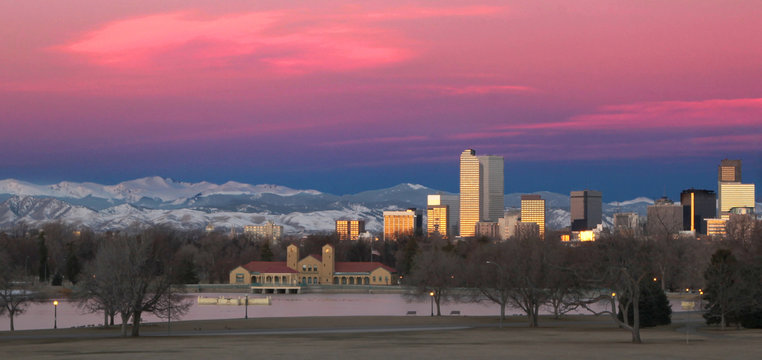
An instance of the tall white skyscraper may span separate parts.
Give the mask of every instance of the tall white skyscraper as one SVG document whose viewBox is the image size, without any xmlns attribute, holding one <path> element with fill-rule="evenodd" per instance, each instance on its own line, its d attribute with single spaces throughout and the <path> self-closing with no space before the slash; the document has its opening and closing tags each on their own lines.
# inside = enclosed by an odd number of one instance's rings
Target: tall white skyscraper
<svg viewBox="0 0 762 360">
<path fill-rule="evenodd" d="M 504 213 L 504 173 L 503 156 L 476 156 L 474 149 L 467 149 L 462 152 L 460 160 L 460 237 L 475 237 L 476 223 L 482 220 L 496 222 Z"/>
</svg>

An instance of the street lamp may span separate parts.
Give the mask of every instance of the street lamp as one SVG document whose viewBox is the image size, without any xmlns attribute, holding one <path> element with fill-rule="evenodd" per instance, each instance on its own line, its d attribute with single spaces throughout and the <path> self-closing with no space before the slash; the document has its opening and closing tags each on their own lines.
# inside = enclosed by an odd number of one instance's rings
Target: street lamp
<svg viewBox="0 0 762 360">
<path fill-rule="evenodd" d="M 502 266 L 500 264 L 490 261 L 486 261 L 486 264 L 491 264 L 497 266 L 501 274 L 504 273 Z M 503 310 L 501 307 L 501 312 L 499 316 L 499 328 L 502 328 L 503 326 Z M 502 307 L 503 305 L 504 304 L 499 305 Z"/>
<path fill-rule="evenodd" d="M 431 315 L 433 318 L 434 314 L 433 309 L 434 297 L 435 293 L 436 292 L 432 291 L 429 293 L 431 300 Z"/>
<path fill-rule="evenodd" d="M 53 301 L 54 309 L 54 329 L 57 329 L 57 307 L 59 303 L 57 300 L 55 300 Z"/>
</svg>

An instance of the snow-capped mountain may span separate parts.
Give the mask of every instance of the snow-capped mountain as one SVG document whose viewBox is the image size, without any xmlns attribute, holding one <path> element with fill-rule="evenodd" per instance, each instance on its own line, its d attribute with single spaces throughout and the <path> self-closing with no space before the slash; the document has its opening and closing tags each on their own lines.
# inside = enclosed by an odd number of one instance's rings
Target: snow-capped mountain
<svg viewBox="0 0 762 360">
<path fill-rule="evenodd" d="M 383 226 L 382 211 L 414 207 L 421 209 L 426 207 L 427 195 L 446 192 L 415 184 L 404 183 L 393 187 L 339 196 L 312 190 L 299 190 L 276 185 L 253 185 L 235 182 L 216 184 L 207 182 L 189 183 L 158 177 L 148 177 L 110 185 L 91 183 L 62 182 L 51 185 L 38 185 L 12 179 L 0 180 L 0 228 L 7 228 L 21 222 L 31 225 L 38 225 L 53 220 L 100 230 L 116 230 L 135 225 L 162 224 L 184 229 L 200 229 L 211 223 L 218 228 L 235 228 L 272 221 L 283 226 L 286 233 L 333 231 L 336 218 L 360 218 L 366 220 L 366 230 L 381 231 Z M 569 226 L 569 195 L 537 191 L 548 203 L 547 221 L 549 230 Z M 654 201 L 645 197 L 631 200 L 603 204 L 604 225 L 608 225 L 614 212 L 635 212 L 644 216 L 648 205 Z M 505 194 L 505 208 L 520 208 L 520 193 Z"/>
</svg>

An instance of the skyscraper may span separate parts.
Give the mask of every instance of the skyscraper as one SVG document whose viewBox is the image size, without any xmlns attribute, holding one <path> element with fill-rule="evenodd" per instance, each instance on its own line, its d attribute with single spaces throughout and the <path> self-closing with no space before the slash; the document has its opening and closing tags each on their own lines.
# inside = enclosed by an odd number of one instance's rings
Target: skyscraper
<svg viewBox="0 0 762 360">
<path fill-rule="evenodd" d="M 471 237 L 475 235 L 475 225 L 480 219 L 481 201 L 480 203 L 481 194 L 480 190 L 481 176 L 479 169 L 479 160 L 474 150 L 468 149 L 462 152 L 460 160 L 460 237 Z"/>
<path fill-rule="evenodd" d="M 476 223 L 482 220 L 495 222 L 503 215 L 504 205 L 504 161 L 502 156 L 476 156 L 476 152 L 470 148 L 462 152 L 460 159 L 460 237 L 475 237 Z"/>
<path fill-rule="evenodd" d="M 689 189 L 681 191 L 681 204 L 683 207 L 683 230 L 694 231 L 698 234 L 706 234 L 707 232 L 705 219 L 715 218 L 716 214 L 716 195 L 714 191 L 710 190 Z"/>
<path fill-rule="evenodd" d="M 539 195 L 521 195 L 521 223 L 536 223 L 539 228 L 539 236 L 544 239 L 545 227 L 545 215 L 546 210 L 545 205 L 545 200 Z"/>
<path fill-rule="evenodd" d="M 504 215 L 504 160 L 502 156 L 487 155 L 485 156 L 478 156 L 479 160 L 481 182 L 480 186 L 481 194 L 481 212 L 480 221 L 497 222 L 498 219 Z"/>
<path fill-rule="evenodd" d="M 459 217 L 459 199 L 458 195 L 437 194 L 428 195 L 427 204 L 427 232 L 429 236 L 437 232 L 443 237 L 449 237 L 457 233 Z"/>
<path fill-rule="evenodd" d="M 383 211 L 384 221 L 384 240 L 391 240 L 396 241 L 399 236 L 411 236 L 420 234 L 422 225 L 422 212 L 413 208 L 402 211 Z"/>
<path fill-rule="evenodd" d="M 583 191 L 572 191 L 570 195 L 571 219 L 571 231 L 577 231 L 590 230 L 594 229 L 597 225 L 602 223 L 602 196 L 601 192 L 592 190 L 585 190 Z"/>
<path fill-rule="evenodd" d="M 723 159 L 718 168 L 718 190 L 717 217 L 728 220 L 731 209 L 747 207 L 754 209 L 755 205 L 755 184 L 742 184 L 742 165 L 741 160 L 733 160 Z"/>
</svg>

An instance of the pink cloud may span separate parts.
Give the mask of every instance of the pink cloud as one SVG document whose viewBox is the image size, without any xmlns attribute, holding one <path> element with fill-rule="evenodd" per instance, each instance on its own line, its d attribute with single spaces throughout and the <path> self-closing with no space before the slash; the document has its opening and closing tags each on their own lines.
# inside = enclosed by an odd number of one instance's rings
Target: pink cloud
<svg viewBox="0 0 762 360">
<path fill-rule="evenodd" d="M 697 129 L 705 128 L 758 127 L 762 126 L 759 119 L 762 118 L 762 98 L 744 98 L 740 99 L 714 99 L 698 101 L 666 101 L 602 106 L 597 113 L 573 116 L 568 121 L 507 125 L 498 128 L 509 130 L 576 130 L 605 131 L 609 130 L 626 131 L 654 129 L 686 128 Z"/>
<path fill-rule="evenodd" d="M 365 138 L 348 140 L 327 142 L 321 145 L 336 146 L 356 145 L 367 144 L 394 143 L 405 142 L 416 142 L 428 140 L 429 138 L 425 136 L 402 136 L 398 137 L 389 137 L 369 138 Z"/>
<path fill-rule="evenodd" d="M 408 6 L 388 11 L 374 12 L 368 13 L 366 16 L 371 19 L 387 20 L 398 19 L 419 19 L 437 17 L 459 17 L 464 16 L 468 17 L 494 15 L 502 12 L 506 9 L 504 7 L 490 6 L 480 6 L 471 6 L 449 7 L 439 8 L 415 6 Z"/>
<path fill-rule="evenodd" d="M 295 11 L 253 12 L 212 17 L 207 17 L 195 12 L 184 11 L 151 15 L 110 22 L 78 39 L 57 49 L 86 57 L 89 61 L 103 66 L 127 69 L 156 69 L 220 67 L 232 61 L 249 71 L 269 67 L 289 72 L 308 72 L 321 70 L 342 71 L 397 63 L 412 56 L 412 51 L 401 46 L 402 41 L 393 32 L 356 24 L 321 22 L 319 17 Z"/>
<path fill-rule="evenodd" d="M 472 140 L 483 139 L 496 138 L 513 137 L 522 135 L 525 132 L 515 131 L 483 131 L 481 132 L 474 132 L 458 134 L 449 136 L 448 138 L 458 140 Z"/>
<path fill-rule="evenodd" d="M 454 86 L 441 86 L 435 87 L 444 94 L 453 95 L 480 95 L 494 93 L 519 93 L 536 92 L 537 90 L 531 87 L 518 85 L 471 85 L 467 86 L 458 87 Z"/>
</svg>

